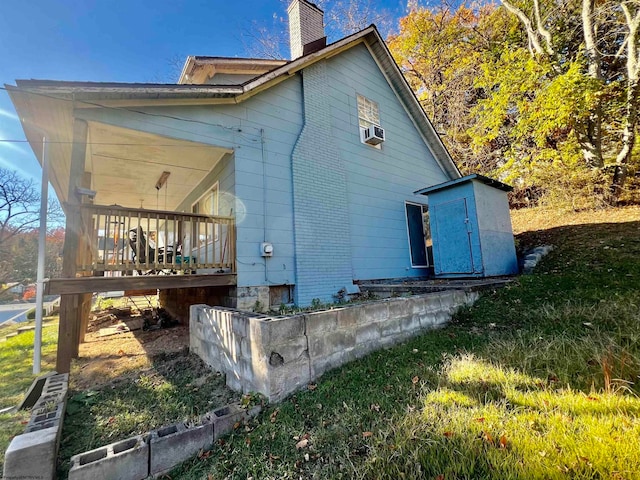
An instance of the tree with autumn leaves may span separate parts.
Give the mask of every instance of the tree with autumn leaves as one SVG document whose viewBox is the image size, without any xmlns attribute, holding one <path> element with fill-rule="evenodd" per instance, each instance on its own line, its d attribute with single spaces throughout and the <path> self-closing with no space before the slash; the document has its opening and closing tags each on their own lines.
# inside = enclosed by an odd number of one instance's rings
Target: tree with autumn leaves
<svg viewBox="0 0 640 480">
<path fill-rule="evenodd" d="M 35 183 L 31 180 L 22 176 L 14 170 L 0 168 L 0 283 L 7 282 L 30 282 L 35 280 L 38 251 L 38 227 L 40 216 L 40 198 Z M 56 225 L 60 220 L 62 213 L 57 201 L 50 201 L 47 215 L 54 226 L 47 234 L 45 255 L 45 269 L 46 275 L 51 277 L 59 275 L 61 267 L 61 258 L 64 239 L 64 229 Z"/>
<path fill-rule="evenodd" d="M 414 6 L 400 22 L 398 33 L 389 38 L 390 49 L 444 141 L 463 171 L 489 174 L 514 184 L 521 198 L 554 197 L 582 206 L 596 201 L 612 203 L 629 198 L 629 174 L 638 171 L 638 161 L 635 155 L 639 88 L 638 30 L 640 22 L 640 5 L 638 1 L 587 0 L 581 1 L 502 0 L 502 5 L 451 5 L 444 3 L 435 8 Z"/>
</svg>

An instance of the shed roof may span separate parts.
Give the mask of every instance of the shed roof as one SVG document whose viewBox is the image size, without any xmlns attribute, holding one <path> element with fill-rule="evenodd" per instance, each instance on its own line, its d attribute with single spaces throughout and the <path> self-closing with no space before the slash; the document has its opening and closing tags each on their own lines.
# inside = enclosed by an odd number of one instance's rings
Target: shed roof
<svg viewBox="0 0 640 480">
<path fill-rule="evenodd" d="M 435 192 L 455 187 L 461 184 L 473 181 L 474 180 L 479 181 L 487 185 L 506 192 L 512 191 L 513 187 L 494 179 L 478 174 L 472 174 L 466 176 L 418 190 L 413 193 L 417 194 L 428 195 Z"/>
</svg>

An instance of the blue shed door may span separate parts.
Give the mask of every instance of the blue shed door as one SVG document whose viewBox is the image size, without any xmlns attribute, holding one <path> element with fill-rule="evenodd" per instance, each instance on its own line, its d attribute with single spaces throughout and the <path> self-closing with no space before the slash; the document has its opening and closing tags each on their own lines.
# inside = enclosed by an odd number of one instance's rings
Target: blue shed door
<svg viewBox="0 0 640 480">
<path fill-rule="evenodd" d="M 462 198 L 446 203 L 435 205 L 432 210 L 433 220 L 436 232 L 434 232 L 434 249 L 437 249 L 438 257 L 435 261 L 435 273 L 454 274 L 473 273 L 473 260 L 470 237 L 470 226 L 467 209 L 466 199 Z"/>
</svg>

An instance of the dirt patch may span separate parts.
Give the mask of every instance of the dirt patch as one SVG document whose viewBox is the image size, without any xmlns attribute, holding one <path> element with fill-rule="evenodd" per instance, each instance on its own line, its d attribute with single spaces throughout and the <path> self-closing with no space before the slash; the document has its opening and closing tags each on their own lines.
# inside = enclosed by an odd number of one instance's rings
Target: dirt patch
<svg viewBox="0 0 640 480">
<path fill-rule="evenodd" d="M 109 336 L 100 336 L 100 330 L 122 324 L 139 322 L 139 317 L 135 311 L 128 315 L 121 312 L 102 311 L 93 313 L 84 342 L 79 349 L 79 357 L 72 366 L 71 381 L 71 388 L 80 391 L 91 388 L 95 389 L 112 382 L 119 377 L 135 375 L 151 367 L 153 359 L 163 355 L 170 355 L 188 349 L 189 343 L 188 325 L 179 325 L 172 327 L 146 331 L 139 329 L 132 331 L 125 331 Z"/>
</svg>

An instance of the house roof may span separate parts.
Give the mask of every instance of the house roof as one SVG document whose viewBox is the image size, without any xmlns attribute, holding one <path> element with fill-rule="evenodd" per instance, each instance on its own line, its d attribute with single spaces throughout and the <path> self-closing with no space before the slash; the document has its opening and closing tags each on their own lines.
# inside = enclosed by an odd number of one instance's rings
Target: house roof
<svg viewBox="0 0 640 480">
<path fill-rule="evenodd" d="M 75 105 L 104 106 L 107 101 L 118 101 L 114 104 L 121 107 L 152 104 L 157 105 L 163 101 L 172 104 L 190 104 L 211 99 L 227 103 L 239 103 L 268 88 L 277 84 L 316 62 L 336 55 L 364 42 L 377 62 L 390 85 L 402 103 L 440 165 L 450 178 L 459 178 L 461 174 L 407 82 L 375 26 L 371 25 L 365 29 L 335 42 L 317 51 L 277 66 L 277 62 L 269 61 L 276 67 L 240 85 L 195 85 L 173 84 L 84 82 L 43 80 L 16 80 L 16 86 L 6 85 L 8 91 L 17 110 L 21 111 L 19 105 L 26 100 L 20 96 L 29 96 L 25 103 L 36 101 L 34 95 L 39 95 L 54 100 L 72 100 Z M 34 151 L 38 152 L 38 145 L 31 144 Z"/>
<path fill-rule="evenodd" d="M 237 75 L 242 75 L 242 78 L 247 75 L 253 75 L 254 78 L 274 69 L 287 63 L 286 60 L 263 59 L 249 58 L 237 58 L 206 56 L 189 56 L 186 60 L 177 84 L 202 84 L 207 78 L 214 77 L 217 73 Z M 231 84 L 238 85 L 244 84 L 246 80 L 234 82 Z"/>
<path fill-rule="evenodd" d="M 428 195 L 435 192 L 448 189 L 464 183 L 470 182 L 474 180 L 479 181 L 489 186 L 508 192 L 514 190 L 511 186 L 491 178 L 478 174 L 472 174 L 439 184 L 415 191 L 414 193 L 417 194 Z"/>
</svg>

